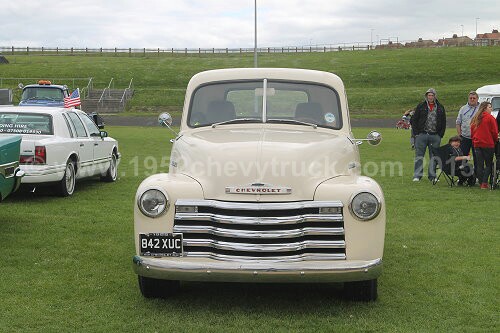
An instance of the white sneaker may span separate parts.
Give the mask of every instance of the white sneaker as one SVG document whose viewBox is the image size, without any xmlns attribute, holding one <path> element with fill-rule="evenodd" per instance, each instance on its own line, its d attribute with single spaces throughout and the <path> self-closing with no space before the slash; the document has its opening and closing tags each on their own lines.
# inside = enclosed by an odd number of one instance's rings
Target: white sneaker
<svg viewBox="0 0 500 333">
<path fill-rule="evenodd" d="M 413 182 L 417 182 L 420 181 L 420 178 L 416 177 L 414 179 L 413 177 Z"/>
</svg>

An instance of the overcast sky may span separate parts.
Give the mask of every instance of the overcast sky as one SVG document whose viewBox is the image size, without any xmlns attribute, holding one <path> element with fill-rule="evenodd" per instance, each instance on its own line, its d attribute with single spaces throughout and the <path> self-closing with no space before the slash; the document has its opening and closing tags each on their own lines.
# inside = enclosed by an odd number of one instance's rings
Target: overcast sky
<svg viewBox="0 0 500 333">
<path fill-rule="evenodd" d="M 0 5 L 0 46 L 35 47 L 144 48 L 225 48 L 254 47 L 254 0 L 87 0 L 83 1 L 39 0 L 13 1 L 1 0 Z M 490 32 L 500 27 L 500 0 L 478 0 L 474 1 L 452 0 L 441 1 L 411 0 L 257 0 L 257 31 L 259 47 L 321 45 L 349 43 L 375 43 L 379 40 L 409 41 L 421 38 L 435 40 L 462 34 L 474 37 L 477 29 L 478 33 Z"/>
</svg>

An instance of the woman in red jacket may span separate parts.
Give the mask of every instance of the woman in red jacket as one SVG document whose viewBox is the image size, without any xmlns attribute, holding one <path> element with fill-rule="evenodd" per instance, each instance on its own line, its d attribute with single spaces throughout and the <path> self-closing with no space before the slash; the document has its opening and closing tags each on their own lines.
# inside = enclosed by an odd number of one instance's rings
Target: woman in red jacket
<svg viewBox="0 0 500 333">
<path fill-rule="evenodd" d="M 492 110 L 492 106 L 490 102 L 482 102 L 480 105 L 478 110 L 471 120 L 471 135 L 477 160 L 477 177 L 481 185 L 481 189 L 488 189 L 488 180 L 492 170 L 492 166 L 494 150 L 495 145 L 498 140 L 498 127 L 495 119 L 491 114 Z"/>
</svg>

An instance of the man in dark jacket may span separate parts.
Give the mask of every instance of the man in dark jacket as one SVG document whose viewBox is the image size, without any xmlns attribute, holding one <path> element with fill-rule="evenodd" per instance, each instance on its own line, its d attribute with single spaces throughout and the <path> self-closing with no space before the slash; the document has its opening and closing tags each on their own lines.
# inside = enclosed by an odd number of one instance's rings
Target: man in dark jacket
<svg viewBox="0 0 500 333">
<path fill-rule="evenodd" d="M 429 155 L 430 161 L 428 169 L 428 177 L 432 182 L 436 176 L 435 169 L 435 161 L 433 160 L 432 147 L 439 148 L 441 140 L 444 135 L 446 127 L 446 116 L 444 106 L 437 100 L 435 89 L 431 88 L 425 92 L 425 100 L 416 107 L 415 112 L 411 120 L 412 129 L 415 136 L 415 151 L 414 174 L 413 181 L 420 181 L 423 175 L 423 161 L 427 147 L 429 150 Z"/>
</svg>

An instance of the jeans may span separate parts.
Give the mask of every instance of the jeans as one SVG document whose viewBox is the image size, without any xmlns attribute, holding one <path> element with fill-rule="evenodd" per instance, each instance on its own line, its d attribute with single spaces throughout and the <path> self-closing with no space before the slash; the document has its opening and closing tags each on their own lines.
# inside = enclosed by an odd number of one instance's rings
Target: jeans
<svg viewBox="0 0 500 333">
<path fill-rule="evenodd" d="M 472 140 L 472 139 L 464 137 L 465 136 L 460 136 L 461 138 L 460 148 L 464 156 L 468 156 L 470 151 L 472 150 L 473 161 L 474 165 L 474 172 L 477 173 L 477 161 L 475 151 L 473 147 Z"/>
<path fill-rule="evenodd" d="M 431 180 L 436 177 L 436 162 L 433 158 L 431 147 L 439 148 L 441 140 L 440 135 L 434 134 L 421 133 L 415 137 L 415 150 L 414 173 L 414 178 L 422 178 L 423 174 L 423 161 L 427 147 L 429 150 L 429 154 L 430 162 L 428 168 L 428 178 Z"/>
<path fill-rule="evenodd" d="M 492 171 L 493 158 L 494 152 L 494 148 L 485 148 L 475 147 L 475 152 L 477 159 L 477 177 L 480 183 L 487 183 L 490 175 Z"/>
</svg>

